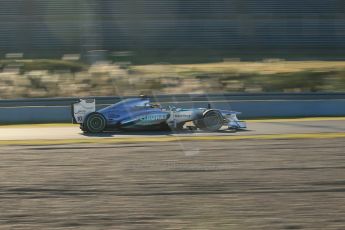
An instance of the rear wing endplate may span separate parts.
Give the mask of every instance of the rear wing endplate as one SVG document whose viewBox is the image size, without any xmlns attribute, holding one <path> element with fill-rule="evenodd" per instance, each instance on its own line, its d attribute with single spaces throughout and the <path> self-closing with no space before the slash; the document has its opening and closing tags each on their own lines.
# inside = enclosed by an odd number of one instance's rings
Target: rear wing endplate
<svg viewBox="0 0 345 230">
<path fill-rule="evenodd" d="M 79 102 L 73 103 L 72 106 L 71 105 L 73 123 L 78 124 L 82 124 L 87 115 L 91 113 L 96 111 L 96 104 L 95 99 L 79 99 Z"/>
</svg>

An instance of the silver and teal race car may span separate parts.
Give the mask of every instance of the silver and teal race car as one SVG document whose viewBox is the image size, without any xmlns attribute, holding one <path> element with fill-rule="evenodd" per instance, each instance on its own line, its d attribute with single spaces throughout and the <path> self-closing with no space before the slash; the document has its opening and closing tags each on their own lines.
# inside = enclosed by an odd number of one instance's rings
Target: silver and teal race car
<svg viewBox="0 0 345 230">
<path fill-rule="evenodd" d="M 159 105 L 150 102 L 149 98 L 143 97 L 137 98 L 126 99 L 114 104 L 96 111 L 96 104 L 95 99 L 81 99 L 72 105 L 72 114 L 74 123 L 80 124 L 81 130 L 87 133 L 97 133 L 109 130 L 181 130 L 185 128 L 186 124 L 192 124 L 187 126 L 190 129 L 199 129 L 212 132 L 218 131 L 225 126 L 229 129 L 237 130 L 246 128 L 246 122 L 238 120 L 237 115 L 241 113 L 235 111 L 214 109 L 209 106 L 206 108 L 198 108 L 186 109 L 173 107 L 163 108 Z"/>
</svg>

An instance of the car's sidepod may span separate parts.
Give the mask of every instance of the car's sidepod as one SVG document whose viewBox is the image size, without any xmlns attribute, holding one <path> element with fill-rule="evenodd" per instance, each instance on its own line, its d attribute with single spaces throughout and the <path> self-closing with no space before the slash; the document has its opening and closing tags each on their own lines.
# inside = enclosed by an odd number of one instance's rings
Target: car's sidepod
<svg viewBox="0 0 345 230">
<path fill-rule="evenodd" d="M 131 99 L 127 99 L 97 111 L 102 114 L 106 117 L 108 125 L 114 125 L 120 128 L 136 128 L 152 126 L 159 125 L 165 122 L 169 118 L 170 114 L 166 112 L 159 108 L 152 107 L 150 102 L 148 99 L 136 98 Z"/>
</svg>

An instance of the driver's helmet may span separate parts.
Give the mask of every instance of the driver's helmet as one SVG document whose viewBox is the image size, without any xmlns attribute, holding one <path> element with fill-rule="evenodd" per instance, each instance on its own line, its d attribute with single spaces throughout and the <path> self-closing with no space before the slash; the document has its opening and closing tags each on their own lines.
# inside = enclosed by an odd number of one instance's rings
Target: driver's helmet
<svg viewBox="0 0 345 230">
<path fill-rule="evenodd" d="M 161 108 L 161 105 L 158 103 L 150 103 L 151 108 Z"/>
</svg>

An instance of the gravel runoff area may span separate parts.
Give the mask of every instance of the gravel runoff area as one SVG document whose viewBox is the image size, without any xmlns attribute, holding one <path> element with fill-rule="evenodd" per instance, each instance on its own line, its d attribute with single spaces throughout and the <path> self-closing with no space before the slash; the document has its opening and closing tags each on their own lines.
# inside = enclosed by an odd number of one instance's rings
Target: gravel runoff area
<svg viewBox="0 0 345 230">
<path fill-rule="evenodd" d="M 329 139 L 213 141 L 151 143 L 35 146 L 0 146 L 0 229 L 200 229 L 323 229 L 345 229 L 345 138 Z"/>
</svg>

